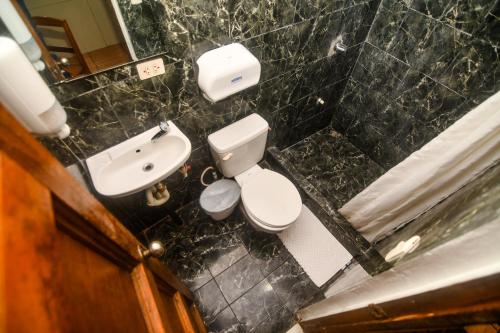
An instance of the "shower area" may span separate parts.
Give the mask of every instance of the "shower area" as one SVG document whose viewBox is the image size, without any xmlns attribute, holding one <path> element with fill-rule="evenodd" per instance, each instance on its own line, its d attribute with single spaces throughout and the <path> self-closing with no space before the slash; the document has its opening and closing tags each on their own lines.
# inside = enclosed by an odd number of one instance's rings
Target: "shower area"
<svg viewBox="0 0 500 333">
<path fill-rule="evenodd" d="M 324 115 L 330 121 L 318 126 L 313 120 L 299 127 L 289 126 L 287 139 L 268 149 L 268 158 L 275 167 L 288 175 L 301 189 L 315 214 L 323 216 L 322 221 L 346 248 L 359 253 L 344 271 L 354 273 L 354 279 L 362 279 L 388 268 L 382 257 L 400 242 L 418 234 L 422 236 L 423 243 L 433 233 L 453 233 L 456 226 L 436 224 L 429 218 L 414 218 L 458 190 L 478 177 L 491 179 L 497 177 L 494 165 L 498 165 L 499 149 L 497 139 L 492 143 L 489 160 L 467 177 L 461 178 L 462 183 L 453 186 L 448 192 L 413 216 L 400 216 L 397 224 L 383 227 L 359 228 L 349 222 L 349 213 L 353 213 L 353 206 L 342 208 L 380 177 L 404 161 L 410 169 L 396 168 L 392 171 L 400 175 L 393 179 L 392 187 L 404 186 L 402 179 L 412 176 L 411 168 L 419 165 L 410 163 L 408 157 L 426 146 L 414 159 L 418 159 L 434 147 L 427 144 L 499 90 L 499 37 L 493 28 L 498 26 L 499 1 L 486 1 L 474 8 L 461 2 L 439 3 L 422 0 L 409 1 L 381 1 L 364 40 L 359 46 L 359 56 L 348 64 L 348 75 L 343 85 L 332 91 L 328 101 L 335 101 Z M 460 146 L 461 140 L 467 141 L 466 135 L 452 137 L 453 133 L 441 141 L 442 155 L 453 142 Z M 379 197 L 390 196 L 390 187 L 384 187 L 387 191 L 378 193 Z M 489 129 L 498 136 L 498 123 Z M 427 155 L 427 163 L 432 161 L 436 155 Z M 461 127 L 465 134 L 473 128 Z M 298 138 L 297 132 L 306 133 Z M 331 281 L 338 280 L 339 273 Z M 488 118 L 482 115 L 483 123 Z M 474 168 L 475 162 L 468 164 Z"/>
</svg>

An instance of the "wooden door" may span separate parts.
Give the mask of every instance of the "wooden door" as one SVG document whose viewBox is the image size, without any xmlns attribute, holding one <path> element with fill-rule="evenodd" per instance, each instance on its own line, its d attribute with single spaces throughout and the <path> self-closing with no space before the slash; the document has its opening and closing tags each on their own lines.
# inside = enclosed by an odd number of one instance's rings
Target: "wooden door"
<svg viewBox="0 0 500 333">
<path fill-rule="evenodd" d="M 301 320 L 300 315 L 298 319 L 304 333 L 319 333 L 328 332 L 337 333 L 386 332 L 410 333 L 419 332 L 464 332 L 463 328 L 468 326 L 482 324 L 498 324 L 500 320 L 500 273 L 487 276 L 414 295 L 364 307 L 309 320 Z"/>
<path fill-rule="evenodd" d="M 142 246 L 131 233 L 70 175 L 58 161 L 41 145 L 0 105 L 0 326 L 0 332 L 206 332 L 190 291 L 160 262 L 154 258 L 143 260 L 139 252 Z"/>
</svg>

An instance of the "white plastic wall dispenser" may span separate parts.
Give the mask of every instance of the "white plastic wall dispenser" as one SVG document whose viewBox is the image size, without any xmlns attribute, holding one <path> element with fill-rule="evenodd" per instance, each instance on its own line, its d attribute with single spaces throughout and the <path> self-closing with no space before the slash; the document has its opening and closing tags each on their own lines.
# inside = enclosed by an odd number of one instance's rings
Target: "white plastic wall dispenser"
<svg viewBox="0 0 500 333">
<path fill-rule="evenodd" d="M 207 52 L 200 56 L 197 61 L 199 71 L 198 78 L 198 85 L 203 92 L 205 97 L 212 102 L 216 102 L 240 91 L 255 85 L 259 82 L 261 70 L 261 66 L 259 60 L 247 49 L 242 45 L 238 43 L 232 43 Z"/>
<path fill-rule="evenodd" d="M 59 103 L 54 95 L 20 48 L 12 39 L 5 37 L 0 37 L 0 100 L 6 107 L 29 131 L 39 135 L 58 136 L 61 138 L 68 137 L 70 130 L 66 122 L 67 117 L 65 111 Z"/>
<path fill-rule="evenodd" d="M 28 58 L 32 62 L 36 69 L 40 71 L 45 68 L 45 64 L 40 59 L 41 55 L 41 51 L 33 37 L 14 7 L 10 0 L 0 0 L 0 17 L 12 36 L 17 42 Z"/>
</svg>

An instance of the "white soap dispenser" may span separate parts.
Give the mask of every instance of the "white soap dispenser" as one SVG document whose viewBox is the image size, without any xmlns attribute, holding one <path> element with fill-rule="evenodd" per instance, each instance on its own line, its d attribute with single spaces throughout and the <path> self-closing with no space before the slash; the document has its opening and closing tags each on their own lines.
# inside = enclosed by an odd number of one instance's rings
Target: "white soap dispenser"
<svg viewBox="0 0 500 333">
<path fill-rule="evenodd" d="M 259 82 L 261 70 L 261 66 L 259 60 L 247 49 L 242 45 L 238 43 L 232 43 L 209 51 L 200 56 L 197 61 L 198 69 L 198 85 L 204 94 L 203 96 L 214 103 L 240 91 L 255 85 Z"/>
<path fill-rule="evenodd" d="M 70 130 L 66 122 L 67 117 L 65 111 L 47 85 L 20 48 L 12 39 L 5 37 L 0 37 L 0 102 L 5 105 L 8 111 L 31 132 L 39 135 L 65 137 L 69 136 Z"/>
</svg>

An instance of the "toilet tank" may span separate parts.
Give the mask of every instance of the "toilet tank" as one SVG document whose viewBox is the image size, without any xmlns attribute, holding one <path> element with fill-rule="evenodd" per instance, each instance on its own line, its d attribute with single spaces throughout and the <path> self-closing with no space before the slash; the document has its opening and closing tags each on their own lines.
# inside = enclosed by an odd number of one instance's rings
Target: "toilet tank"
<svg viewBox="0 0 500 333">
<path fill-rule="evenodd" d="M 269 126 L 266 120 L 259 115 L 255 113 L 244 118 L 209 135 L 208 140 L 210 147 L 211 153 L 219 170 L 223 173 L 224 176 L 230 178 L 240 174 L 255 165 L 262 159 L 264 154 Z"/>
</svg>

